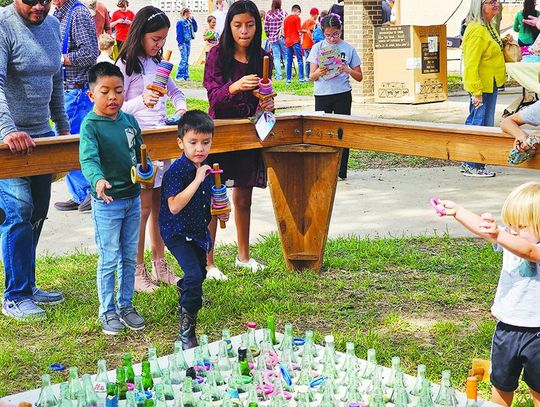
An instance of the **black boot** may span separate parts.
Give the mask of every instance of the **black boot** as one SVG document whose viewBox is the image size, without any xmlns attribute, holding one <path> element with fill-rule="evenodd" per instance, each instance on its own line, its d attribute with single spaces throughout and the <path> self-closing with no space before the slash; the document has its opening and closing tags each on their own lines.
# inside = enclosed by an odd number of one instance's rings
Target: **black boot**
<svg viewBox="0 0 540 407">
<path fill-rule="evenodd" d="M 195 331 L 196 327 L 196 314 L 192 314 L 188 312 L 184 307 L 180 307 L 180 314 L 179 333 L 178 340 L 182 341 L 182 346 L 183 350 L 191 349 L 192 348 L 198 346 L 198 344 Z"/>
</svg>

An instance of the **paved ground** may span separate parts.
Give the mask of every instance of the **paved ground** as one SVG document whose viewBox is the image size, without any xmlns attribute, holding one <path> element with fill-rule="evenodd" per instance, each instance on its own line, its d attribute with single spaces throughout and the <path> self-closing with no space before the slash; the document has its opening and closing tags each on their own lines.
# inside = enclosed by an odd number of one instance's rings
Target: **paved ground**
<svg viewBox="0 0 540 407">
<path fill-rule="evenodd" d="M 348 235 L 373 236 L 392 236 L 428 234 L 449 232 L 454 236 L 466 236 L 470 234 L 454 222 L 437 218 L 428 203 L 430 197 L 442 197 L 456 200 L 476 211 L 491 211 L 498 215 L 504 198 L 515 185 L 538 178 L 536 171 L 503 167 L 497 168 L 497 177 L 490 179 L 474 179 L 461 176 L 456 167 L 359 171 L 351 172 L 348 180 L 339 182 L 330 229 L 330 236 Z M 93 230 L 89 214 L 69 213 L 58 212 L 51 206 L 49 218 L 45 224 L 38 253 L 62 254 L 76 249 L 94 251 L 95 247 Z M 358 105 L 354 107 L 354 114 L 376 117 L 413 119 L 417 120 L 462 123 L 467 111 L 467 96 L 454 96 L 448 102 L 425 105 Z M 276 231 L 272 206 L 268 189 L 256 189 L 254 194 L 251 237 L 254 242 L 260 236 Z M 277 106 L 289 106 L 304 110 L 313 110 L 313 98 L 284 95 L 279 95 Z M 237 238 L 233 220 L 226 229 L 218 231 L 218 242 L 232 243 Z M 520 92 L 515 89 L 500 94 L 498 111 L 502 111 Z M 65 182 L 58 182 L 53 185 L 52 201 L 67 199 Z M 204 91 L 190 90 L 187 97 L 204 97 Z"/>
</svg>

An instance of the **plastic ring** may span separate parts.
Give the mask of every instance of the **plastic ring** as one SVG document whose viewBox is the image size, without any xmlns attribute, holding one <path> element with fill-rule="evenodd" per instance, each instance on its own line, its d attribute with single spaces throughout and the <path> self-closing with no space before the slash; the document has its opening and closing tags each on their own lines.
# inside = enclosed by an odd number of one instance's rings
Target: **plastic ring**
<svg viewBox="0 0 540 407">
<path fill-rule="evenodd" d="M 219 174 L 223 173 L 223 170 L 222 169 L 216 170 L 212 169 L 211 168 L 210 173 L 215 174 Z"/>
<path fill-rule="evenodd" d="M 54 363 L 48 366 L 49 371 L 50 370 L 55 371 L 62 371 L 66 369 L 65 365 L 58 363 Z"/>
<path fill-rule="evenodd" d="M 325 376 L 320 376 L 316 378 L 309 383 L 309 386 L 313 388 L 314 387 L 318 386 L 322 384 L 326 381 L 327 377 Z"/>
<path fill-rule="evenodd" d="M 298 346 L 301 346 L 305 344 L 305 340 L 304 338 L 300 338 L 296 337 L 294 338 L 293 339 L 293 343 Z"/>
<path fill-rule="evenodd" d="M 280 365 L 280 368 L 281 374 L 285 382 L 288 386 L 292 386 L 292 382 L 290 374 L 288 370 L 284 365 Z"/>
</svg>

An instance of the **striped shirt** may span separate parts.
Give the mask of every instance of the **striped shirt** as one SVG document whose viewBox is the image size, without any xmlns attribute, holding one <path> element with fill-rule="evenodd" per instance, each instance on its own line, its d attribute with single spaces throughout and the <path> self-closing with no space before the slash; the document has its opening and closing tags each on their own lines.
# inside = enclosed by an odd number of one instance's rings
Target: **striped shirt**
<svg viewBox="0 0 540 407">
<path fill-rule="evenodd" d="M 99 52 L 95 24 L 92 16 L 89 10 L 84 6 L 78 6 L 73 12 L 68 40 L 68 48 L 67 55 L 72 65 L 65 65 L 65 82 L 71 84 L 83 84 L 89 81 L 87 75 L 91 66 L 95 65 Z M 77 1 L 75 0 L 67 0 L 65 4 L 54 12 L 54 16 L 60 21 L 61 37 L 63 41 L 66 30 L 69 12 Z"/>
<path fill-rule="evenodd" d="M 268 40 L 271 44 L 278 42 L 282 34 L 283 22 L 287 14 L 284 10 L 280 9 L 270 10 L 266 13 L 264 23 L 264 29 L 267 35 Z"/>
</svg>

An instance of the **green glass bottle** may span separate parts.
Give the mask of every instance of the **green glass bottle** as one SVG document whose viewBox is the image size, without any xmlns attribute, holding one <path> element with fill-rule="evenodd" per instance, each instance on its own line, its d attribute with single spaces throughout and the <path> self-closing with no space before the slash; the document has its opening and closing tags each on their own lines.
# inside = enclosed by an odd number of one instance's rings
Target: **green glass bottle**
<svg viewBox="0 0 540 407">
<path fill-rule="evenodd" d="M 88 374 L 86 374 L 82 376 L 82 384 L 85 392 L 86 398 L 86 402 L 88 407 L 98 407 L 98 403 L 99 401 L 98 396 L 94 389 L 94 387 L 91 380 L 91 376 Z"/>
<path fill-rule="evenodd" d="M 69 370 L 68 384 L 69 388 L 70 398 L 73 402 L 78 400 L 78 394 L 81 387 L 80 381 L 78 375 L 78 368 L 76 367 L 70 367 Z"/>
<path fill-rule="evenodd" d="M 157 351 L 155 347 L 152 346 L 148 348 L 148 360 L 150 364 L 150 370 L 152 377 L 154 385 L 158 383 L 161 383 L 162 377 L 162 373 L 157 357 Z"/>
<path fill-rule="evenodd" d="M 118 390 L 117 386 L 115 382 L 108 382 L 107 387 L 107 394 L 105 406 L 108 407 L 117 407 L 118 405 Z"/>
<path fill-rule="evenodd" d="M 126 353 L 123 357 L 123 361 L 122 364 L 125 368 L 126 370 L 126 382 L 132 384 L 134 384 L 134 379 L 135 375 L 132 364 L 132 356 L 130 353 Z"/>
<path fill-rule="evenodd" d="M 242 375 L 249 376 L 251 372 L 248 361 L 247 356 L 248 350 L 244 347 L 240 347 L 238 350 L 238 362 L 240 366 L 240 371 Z"/>
<path fill-rule="evenodd" d="M 45 374 L 41 376 L 42 380 L 42 384 L 38 400 L 35 407 L 58 407 L 58 402 L 56 398 L 52 389 L 50 375 Z"/>
<path fill-rule="evenodd" d="M 97 374 L 94 383 L 94 389 L 98 397 L 99 404 L 103 403 L 107 395 L 107 385 L 109 381 L 107 374 L 106 362 L 103 358 L 97 361 Z"/>
<path fill-rule="evenodd" d="M 154 386 L 153 379 L 151 373 L 149 360 L 148 362 L 147 360 L 142 362 L 142 374 L 141 372 L 142 383 L 144 390 L 152 390 Z"/>
<path fill-rule="evenodd" d="M 118 398 L 120 400 L 126 400 L 126 393 L 128 390 L 128 388 L 126 380 L 126 369 L 124 366 L 120 366 L 116 368 L 116 382 L 117 386 Z"/>
<path fill-rule="evenodd" d="M 272 345 L 274 346 L 278 344 L 278 342 L 276 338 L 275 324 L 275 320 L 274 316 L 268 316 L 267 319 L 267 327 L 270 331 L 270 337 Z"/>
</svg>

